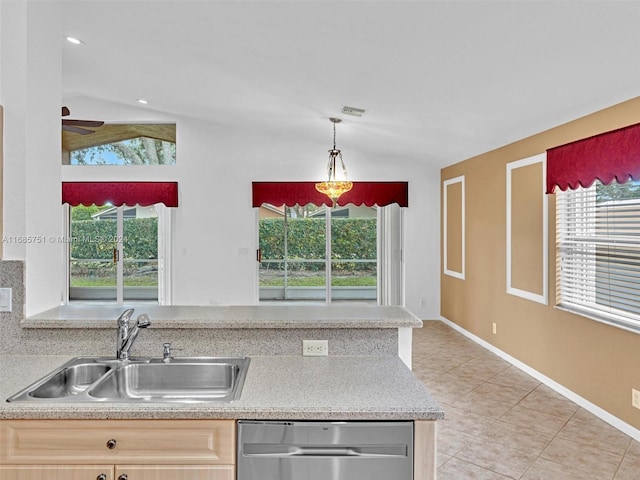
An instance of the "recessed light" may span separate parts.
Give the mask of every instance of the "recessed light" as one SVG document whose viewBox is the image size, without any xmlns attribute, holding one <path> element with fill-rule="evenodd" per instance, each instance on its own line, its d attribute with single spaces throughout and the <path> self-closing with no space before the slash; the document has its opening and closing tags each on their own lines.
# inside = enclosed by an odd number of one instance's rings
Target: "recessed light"
<svg viewBox="0 0 640 480">
<path fill-rule="evenodd" d="M 70 36 L 66 36 L 65 38 L 68 42 L 73 44 L 76 45 L 83 45 L 84 43 L 83 41 L 77 38 Z"/>
<path fill-rule="evenodd" d="M 142 98 L 138 99 L 137 98 L 137 102 L 141 104 L 146 105 L 148 104 L 148 101 L 144 99 L 140 99 Z"/>
</svg>

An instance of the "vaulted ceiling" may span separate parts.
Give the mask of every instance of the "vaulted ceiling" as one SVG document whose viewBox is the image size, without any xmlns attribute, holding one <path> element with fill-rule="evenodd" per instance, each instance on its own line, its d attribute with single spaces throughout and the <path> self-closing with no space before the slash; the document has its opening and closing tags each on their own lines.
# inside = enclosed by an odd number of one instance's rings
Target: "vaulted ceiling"
<svg viewBox="0 0 640 480">
<path fill-rule="evenodd" d="M 369 151 L 439 167 L 479 154 L 614 104 L 640 95 L 640 2 L 628 1 L 349 1 L 213 1 L 75 0 L 59 2 L 64 12 L 64 34 L 83 39 L 84 46 L 63 45 L 63 103 L 71 108 L 74 118 L 89 118 L 106 114 L 91 107 L 97 101 L 142 111 L 139 117 L 189 117 L 238 129 L 251 129 L 276 136 L 288 135 L 330 145 L 329 116 L 343 117 L 338 147 Z M 344 105 L 367 110 L 360 119 L 340 113 Z M 133 118 L 99 118 L 108 121 L 137 120 Z M 139 97 L 148 100 L 146 107 L 135 103 Z"/>
</svg>

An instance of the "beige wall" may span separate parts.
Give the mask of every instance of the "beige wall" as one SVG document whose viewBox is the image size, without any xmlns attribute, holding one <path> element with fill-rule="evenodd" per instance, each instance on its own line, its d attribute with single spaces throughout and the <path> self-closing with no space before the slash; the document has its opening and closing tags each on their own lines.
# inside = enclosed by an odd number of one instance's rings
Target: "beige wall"
<svg viewBox="0 0 640 480">
<path fill-rule="evenodd" d="M 640 334 L 632 333 L 554 308 L 555 300 L 555 196 L 549 195 L 549 306 L 506 293 L 506 164 L 541 153 L 548 148 L 640 122 L 640 97 L 628 101 L 443 169 L 441 173 L 441 181 L 465 175 L 466 277 L 464 281 L 441 273 L 441 315 L 545 375 L 636 428 L 640 428 L 640 410 L 631 407 L 631 389 L 640 389 Z M 517 273 L 517 283 L 535 291 L 540 282 L 540 268 L 531 268 L 532 279 L 524 279 L 522 269 Z M 519 248 L 530 248 L 539 259 L 540 243 L 520 238 Z M 520 203 L 533 194 L 523 190 L 526 177 L 518 175 L 521 194 L 512 201 Z M 539 175 L 528 175 L 537 188 L 540 184 Z M 523 224 L 517 227 L 520 237 L 528 231 Z M 540 236 L 539 229 L 531 229 L 530 235 Z M 497 323 L 497 334 L 492 334 L 492 322 Z M 515 255 L 522 257 L 527 253 L 520 250 Z"/>
</svg>

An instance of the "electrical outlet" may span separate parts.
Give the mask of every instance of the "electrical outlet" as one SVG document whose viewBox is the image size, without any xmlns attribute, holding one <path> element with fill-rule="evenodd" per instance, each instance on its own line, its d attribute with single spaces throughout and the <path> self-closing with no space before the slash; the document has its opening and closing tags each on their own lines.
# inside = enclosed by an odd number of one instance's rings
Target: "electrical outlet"
<svg viewBox="0 0 640 480">
<path fill-rule="evenodd" d="M 640 409 L 640 390 L 632 389 L 632 406 L 636 408 Z"/>
<path fill-rule="evenodd" d="M 303 340 L 303 356 L 328 356 L 328 340 Z"/>
<path fill-rule="evenodd" d="M 420 302 L 420 306 L 423 308 L 425 308 L 427 306 L 427 302 L 425 298 L 422 298 Z"/>
<path fill-rule="evenodd" d="M 492 323 L 492 332 L 493 334 L 497 334 L 497 325 L 494 321 L 494 323 Z"/>
</svg>

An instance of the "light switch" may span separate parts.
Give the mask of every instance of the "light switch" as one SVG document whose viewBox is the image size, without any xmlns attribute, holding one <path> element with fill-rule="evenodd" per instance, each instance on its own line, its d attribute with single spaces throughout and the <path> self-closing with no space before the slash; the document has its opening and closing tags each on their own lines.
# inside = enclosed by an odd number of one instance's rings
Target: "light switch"
<svg viewBox="0 0 640 480">
<path fill-rule="evenodd" d="M 12 288 L 0 288 L 0 312 L 12 312 Z"/>
</svg>

